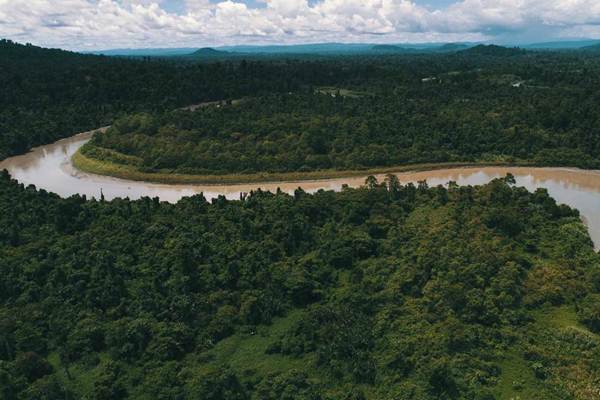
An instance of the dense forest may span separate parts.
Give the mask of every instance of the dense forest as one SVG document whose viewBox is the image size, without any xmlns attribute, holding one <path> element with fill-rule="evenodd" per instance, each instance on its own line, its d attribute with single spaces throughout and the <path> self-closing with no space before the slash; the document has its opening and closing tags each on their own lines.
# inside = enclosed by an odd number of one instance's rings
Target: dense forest
<svg viewBox="0 0 600 400">
<path fill-rule="evenodd" d="M 164 113 L 128 115 L 118 119 L 108 133 L 96 136 L 81 152 L 86 158 L 78 165 L 93 172 L 111 173 L 110 165 L 124 177 L 136 178 L 135 172 L 143 172 L 142 180 L 168 174 L 214 175 L 368 169 L 422 163 L 461 162 L 512 163 L 600 168 L 600 136 L 599 59 L 574 55 L 540 54 L 509 49 L 508 55 L 495 47 L 471 48 L 462 54 L 429 56 L 429 61 L 435 61 L 434 67 L 423 67 L 427 57 L 391 57 L 376 61 L 366 58 L 357 60 L 357 64 L 371 65 L 374 73 L 366 80 L 348 81 L 345 87 L 301 86 L 299 90 L 251 97 L 242 102 L 190 111 L 169 111 Z M 103 171 L 86 167 L 89 160 L 102 162 Z"/>
<path fill-rule="evenodd" d="M 206 101 L 226 99 L 273 92 L 294 90 L 307 82 L 335 83 L 346 74 L 308 60 L 294 63 L 284 61 L 270 62 L 239 61 L 234 63 L 193 63 L 154 59 L 135 60 L 79 54 L 60 50 L 50 50 L 0 39 L 0 131 L 0 159 L 26 151 L 36 145 L 45 144 L 66 136 L 107 125 L 116 117 L 128 112 L 169 110 Z"/>
<path fill-rule="evenodd" d="M 170 204 L 156 198 L 97 200 L 76 196 L 65 198 L 13 181 L 7 172 L 0 172 L 0 400 L 75 400 L 164 399 L 249 400 L 496 399 L 597 400 L 600 387 L 600 261 L 577 211 L 557 204 L 544 189 L 531 193 L 515 186 L 511 176 L 477 187 L 403 185 L 391 174 L 382 183 L 369 176 L 363 188 L 288 194 L 253 191 L 234 201 L 220 197 L 208 202 L 201 194 Z M 595 55 L 535 53 L 482 46 L 449 54 L 257 59 L 199 63 L 186 59 L 133 59 L 90 56 L 0 40 L 0 159 L 77 132 L 112 123 L 108 133 L 96 136 L 82 154 L 89 159 L 148 172 L 213 174 L 365 168 L 432 161 L 516 162 L 597 167 L 600 61 Z M 185 112 L 178 107 L 221 99 L 222 103 Z"/>
<path fill-rule="evenodd" d="M 148 198 L 140 200 L 89 201 L 77 196 L 66 199 L 16 183 L 5 174 L 0 179 L 0 261 L 0 385 L 3 398 L 12 399 L 416 399 L 490 399 L 497 398 L 560 399 L 595 399 L 600 382 L 600 263 L 577 212 L 555 203 L 543 189 L 533 193 L 511 186 L 511 176 L 480 187 L 428 188 L 426 184 L 402 186 L 391 176 L 381 184 L 370 177 L 364 188 L 308 194 L 298 189 L 293 195 L 254 192 L 235 202 L 220 198 L 208 203 L 200 194 L 173 205 Z"/>
</svg>

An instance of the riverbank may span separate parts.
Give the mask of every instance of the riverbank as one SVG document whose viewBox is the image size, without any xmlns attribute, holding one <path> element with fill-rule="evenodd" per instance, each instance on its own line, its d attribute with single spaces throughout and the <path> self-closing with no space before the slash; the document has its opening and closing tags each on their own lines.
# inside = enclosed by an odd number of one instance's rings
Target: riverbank
<svg viewBox="0 0 600 400">
<path fill-rule="evenodd" d="M 492 167 L 536 167 L 535 163 L 526 161 L 518 162 L 457 162 L 410 164 L 398 166 L 384 167 L 356 170 L 323 170 L 307 172 L 300 172 L 232 174 L 198 175 L 164 172 L 152 173 L 140 171 L 134 166 L 120 164 L 88 157 L 79 150 L 72 157 L 72 163 L 75 168 L 83 172 L 112 177 L 127 180 L 179 185 L 184 184 L 222 185 L 227 184 L 266 183 L 287 182 L 331 179 L 393 173 L 430 171 L 453 168 Z"/>
<path fill-rule="evenodd" d="M 298 175 L 278 174 L 281 180 L 274 182 L 274 175 L 253 176 L 262 180 L 255 183 L 228 183 L 238 181 L 240 177 L 210 177 L 221 181 L 204 184 L 175 184 L 153 183 L 147 181 L 118 179 L 110 176 L 83 172 L 73 167 L 71 157 L 92 137 L 91 132 L 60 140 L 50 145 L 41 146 L 24 155 L 12 157 L 0 162 L 0 170 L 6 169 L 14 179 L 25 185 L 32 185 L 64 197 L 75 195 L 98 198 L 102 195 L 107 200 L 118 198 L 138 199 L 144 197 L 155 197 L 173 204 L 182 198 L 202 193 L 208 201 L 221 196 L 231 199 L 239 199 L 242 195 L 259 189 L 272 192 L 279 190 L 290 194 L 300 187 L 308 193 L 324 190 L 340 191 L 344 186 L 357 187 L 364 185 L 367 175 L 375 175 L 381 182 L 387 173 L 395 173 L 402 184 L 427 181 L 430 186 L 443 185 L 452 180 L 459 185 L 480 185 L 510 173 L 515 177 L 517 186 L 522 186 L 531 191 L 543 188 L 559 203 L 566 204 L 579 210 L 587 226 L 596 248 L 600 248 L 600 214 L 597 209 L 600 202 L 600 170 L 584 170 L 569 168 L 542 168 L 523 166 L 490 166 L 486 164 L 458 163 L 452 168 L 447 164 L 431 164 L 407 165 L 396 168 L 356 171 L 342 171 L 338 179 L 325 177 L 333 171 L 322 171 L 318 173 L 304 173 L 298 181 Z M 309 174 L 317 179 L 309 180 Z M 421 172 L 408 172 L 417 170 Z"/>
</svg>

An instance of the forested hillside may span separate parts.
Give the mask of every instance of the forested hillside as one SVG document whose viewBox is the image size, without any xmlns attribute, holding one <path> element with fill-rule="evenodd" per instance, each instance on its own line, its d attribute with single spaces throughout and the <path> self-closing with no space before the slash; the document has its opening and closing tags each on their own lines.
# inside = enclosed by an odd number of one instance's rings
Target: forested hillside
<svg viewBox="0 0 600 400">
<path fill-rule="evenodd" d="M 354 63 L 372 68 L 372 74 L 366 79 L 347 79 L 346 86 L 330 87 L 302 86 L 296 91 L 254 96 L 234 105 L 199 109 L 194 112 L 174 111 L 163 113 L 128 115 L 118 120 L 106 134 L 99 135 L 83 149 L 76 161 L 81 169 L 128 178 L 149 180 L 192 179 L 181 175 L 197 176 L 196 181 L 211 180 L 211 175 L 237 174 L 240 180 L 251 179 L 251 174 L 270 173 L 287 173 L 294 178 L 301 172 L 359 170 L 424 163 L 458 162 L 509 163 L 600 168 L 600 135 L 599 82 L 600 58 L 546 53 L 529 53 L 519 50 L 480 46 L 456 54 L 405 57 L 359 58 Z M 336 62 L 343 71 L 347 58 Z M 322 65 L 334 65 L 332 59 Z M 428 59 L 432 66 L 424 65 Z"/>
<path fill-rule="evenodd" d="M 226 64 L 216 63 L 194 63 L 154 60 L 132 60 L 80 54 L 59 50 L 45 49 L 29 45 L 25 46 L 6 40 L 0 40 L 0 129 L 0 159 L 26 151 L 33 146 L 48 143 L 75 133 L 108 125 L 116 117 L 124 113 L 138 111 L 164 111 L 205 101 L 227 99 L 272 92 L 295 90 L 302 84 L 309 82 L 331 83 L 343 78 L 344 73 L 334 73 L 330 68 L 310 62 L 288 63 L 249 62 L 241 61 Z"/>
<path fill-rule="evenodd" d="M 600 381 L 600 270 L 596 254 L 576 211 L 557 205 L 542 189 L 534 193 L 510 186 L 510 176 L 481 187 L 427 188 L 426 184 L 401 186 L 391 176 L 384 184 L 368 178 L 366 188 L 308 194 L 299 190 L 293 195 L 254 192 L 237 202 L 218 198 L 209 204 L 200 194 L 173 205 L 148 198 L 140 200 L 90 201 L 77 197 L 65 199 L 15 183 L 4 173 L 0 182 L 0 396 L 7 399 L 465 399 L 595 399 Z"/>
</svg>

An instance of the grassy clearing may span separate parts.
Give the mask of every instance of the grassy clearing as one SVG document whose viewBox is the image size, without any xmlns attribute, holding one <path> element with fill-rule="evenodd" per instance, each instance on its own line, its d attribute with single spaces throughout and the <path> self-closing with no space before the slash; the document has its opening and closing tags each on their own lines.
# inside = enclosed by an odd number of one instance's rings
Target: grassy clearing
<svg viewBox="0 0 600 400">
<path fill-rule="evenodd" d="M 519 351 L 513 350 L 502 359 L 499 364 L 501 372 L 498 383 L 494 389 L 494 394 L 496 398 L 504 400 L 546 400 L 548 395 L 542 392 L 542 386 L 537 380 L 533 372 L 527 362 Z"/>
<path fill-rule="evenodd" d="M 209 361 L 201 365 L 198 372 L 210 370 L 220 365 L 225 365 L 231 368 L 239 376 L 251 376 L 262 377 L 281 374 L 293 370 L 305 373 L 313 383 L 322 384 L 324 390 L 335 398 L 341 398 L 347 394 L 345 386 L 338 387 L 331 381 L 331 377 L 314 367 L 316 360 L 314 354 L 308 354 L 301 357 L 297 357 L 266 353 L 268 346 L 277 340 L 297 322 L 302 318 L 304 310 L 293 310 L 287 316 L 275 319 L 270 326 L 257 326 L 254 333 L 238 333 L 217 343 L 215 347 L 200 356 Z M 359 385 L 368 400 L 377 399 L 373 392 L 373 388 L 367 385 Z"/>
<path fill-rule="evenodd" d="M 517 345 L 499 361 L 501 372 L 498 383 L 494 389 L 494 394 L 498 399 L 525 400 L 541 400 L 562 399 L 570 395 L 578 399 L 596 399 L 598 389 L 596 385 L 597 379 L 590 375 L 586 368 L 584 359 L 589 356 L 580 346 L 584 343 L 588 345 L 593 342 L 600 343 L 599 336 L 591 332 L 578 322 L 575 310 L 572 305 L 566 305 L 559 307 L 549 307 L 533 312 L 535 322 L 528 328 L 528 332 L 535 332 L 534 336 L 541 340 L 537 344 L 538 349 L 545 348 L 544 357 L 556 358 L 554 365 L 558 364 L 558 360 L 563 360 L 564 364 L 561 368 L 550 369 L 546 380 L 536 377 L 533 366 L 536 361 L 525 359 L 522 345 Z M 543 359 L 537 362 L 544 366 Z M 553 383 L 548 386 L 547 382 Z"/>
<path fill-rule="evenodd" d="M 286 182 L 356 177 L 389 173 L 410 172 L 454 168 L 504 166 L 525 166 L 532 167 L 537 165 L 531 162 L 463 162 L 435 163 L 411 164 L 407 165 L 354 170 L 322 170 L 307 172 L 286 172 L 282 173 L 266 172 L 246 174 L 226 174 L 204 175 L 180 174 L 167 171 L 161 172 L 142 172 L 134 166 L 114 163 L 109 161 L 101 161 L 84 155 L 81 151 L 77 151 L 72 158 L 72 162 L 75 168 L 84 172 L 115 177 L 120 179 L 169 184 L 205 184 L 209 185 L 255 183 Z"/>
<path fill-rule="evenodd" d="M 141 158 L 135 156 L 124 154 L 114 150 L 97 146 L 93 146 L 88 144 L 88 145 L 84 147 L 85 151 L 85 156 L 92 159 L 99 160 L 106 160 L 121 165 L 130 165 L 136 167 L 141 166 L 143 161 Z"/>
<path fill-rule="evenodd" d="M 278 354 L 266 354 L 267 347 L 289 329 L 302 315 L 302 311 L 296 310 L 282 318 L 278 318 L 269 326 L 258 326 L 254 333 L 238 333 L 217 343 L 218 344 L 204 355 L 212 361 L 206 367 L 210 368 L 210 364 L 217 365 L 228 365 L 239 374 L 249 373 L 264 376 L 274 373 L 279 373 L 293 369 L 304 371 L 308 373 L 315 371 L 310 367 L 313 361 L 306 357 L 302 358 L 289 357 Z M 310 376 L 316 379 L 317 376 Z"/>
<path fill-rule="evenodd" d="M 98 378 L 104 364 L 105 364 L 111 359 L 108 355 L 104 353 L 99 354 L 99 362 L 94 366 L 87 367 L 80 363 L 74 364 L 69 367 L 69 377 L 60 361 L 59 354 L 55 352 L 48 355 L 48 360 L 56 372 L 58 378 L 64 386 L 82 398 L 93 391 L 94 383 Z"/>
<path fill-rule="evenodd" d="M 575 328 L 575 329 L 587 331 L 587 329 L 577 321 L 577 316 L 573 307 L 569 306 L 564 306 L 556 308 L 538 310 L 534 315 L 537 324 L 539 324 L 549 329 L 556 329 Z"/>
</svg>

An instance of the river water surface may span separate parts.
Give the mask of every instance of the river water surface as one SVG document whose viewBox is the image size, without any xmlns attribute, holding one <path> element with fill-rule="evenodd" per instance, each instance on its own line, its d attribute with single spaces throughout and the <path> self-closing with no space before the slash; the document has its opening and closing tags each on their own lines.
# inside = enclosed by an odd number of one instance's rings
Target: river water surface
<svg viewBox="0 0 600 400">
<path fill-rule="evenodd" d="M 239 198 L 240 193 L 258 189 L 274 191 L 278 188 L 289 193 L 300 187 L 309 193 L 320 189 L 333 190 L 340 190 L 343 184 L 355 187 L 364 184 L 365 177 L 341 178 L 320 180 L 226 185 L 169 185 L 125 180 L 85 173 L 77 170 L 71 165 L 70 158 L 79 148 L 91 138 L 93 132 L 87 132 L 47 145 L 38 147 L 24 155 L 12 157 L 0 162 L 0 170 L 7 169 L 14 178 L 25 184 L 33 184 L 38 188 L 53 192 L 65 197 L 76 194 L 99 198 L 101 191 L 108 200 L 118 197 L 127 197 L 137 199 L 143 196 L 158 197 L 164 201 L 175 202 L 181 198 L 202 192 L 208 200 L 222 194 L 230 199 Z M 486 183 L 495 178 L 502 177 L 511 172 L 515 177 L 517 184 L 531 190 L 543 187 L 559 202 L 578 209 L 587 225 L 596 248 L 600 248 L 600 171 L 593 171 L 563 168 L 495 167 L 474 167 L 472 168 L 457 168 L 417 172 L 404 172 L 396 174 L 401 182 L 405 183 L 426 180 L 430 186 L 445 184 L 449 181 L 454 181 L 461 185 L 477 185 Z"/>
</svg>

